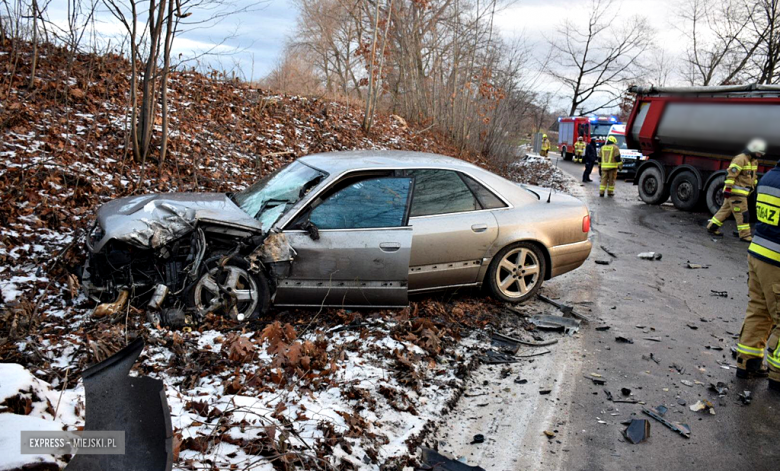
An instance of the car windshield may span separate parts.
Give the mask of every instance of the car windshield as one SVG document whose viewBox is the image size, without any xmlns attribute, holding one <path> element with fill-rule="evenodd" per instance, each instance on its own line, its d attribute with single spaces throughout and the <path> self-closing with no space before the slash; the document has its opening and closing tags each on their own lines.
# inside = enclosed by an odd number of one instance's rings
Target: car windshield
<svg viewBox="0 0 780 471">
<path fill-rule="evenodd" d="M 592 127 L 591 136 L 596 137 L 600 137 L 602 138 L 608 135 L 611 128 L 612 124 L 608 124 L 593 124 Z"/>
<path fill-rule="evenodd" d="M 286 210 L 302 199 L 306 194 L 326 177 L 325 173 L 297 161 L 269 175 L 242 191 L 234 195 L 233 199 L 243 211 L 260 220 L 264 229 L 268 228 L 282 216 Z"/>
</svg>

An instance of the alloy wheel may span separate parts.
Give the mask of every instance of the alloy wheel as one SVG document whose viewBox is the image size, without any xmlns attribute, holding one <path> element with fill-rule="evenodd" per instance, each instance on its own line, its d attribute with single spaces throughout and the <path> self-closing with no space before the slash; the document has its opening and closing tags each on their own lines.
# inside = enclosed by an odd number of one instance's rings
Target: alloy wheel
<svg viewBox="0 0 780 471">
<path fill-rule="evenodd" d="M 532 291 L 540 279 L 540 264 L 536 254 L 533 251 L 523 247 L 519 247 L 506 253 L 500 262 L 495 273 L 496 280 L 496 285 L 503 295 L 510 298 L 519 298 Z"/>
<path fill-rule="evenodd" d="M 194 297 L 195 305 L 201 315 L 205 315 L 211 312 L 227 315 L 234 320 L 243 321 L 249 318 L 255 310 L 260 299 L 260 295 L 256 281 L 244 268 L 226 264 L 225 268 L 215 267 L 203 274 L 194 289 Z"/>
</svg>

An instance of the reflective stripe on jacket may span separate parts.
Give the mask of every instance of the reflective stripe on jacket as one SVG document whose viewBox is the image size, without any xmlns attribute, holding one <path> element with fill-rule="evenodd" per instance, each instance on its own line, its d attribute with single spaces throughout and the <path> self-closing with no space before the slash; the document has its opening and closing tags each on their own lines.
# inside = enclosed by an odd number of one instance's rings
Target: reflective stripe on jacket
<svg viewBox="0 0 780 471">
<path fill-rule="evenodd" d="M 549 139 L 543 139 L 542 142 L 541 146 L 541 150 L 549 150 L 550 148 L 550 143 Z"/>
<path fill-rule="evenodd" d="M 582 155 L 585 150 L 586 146 L 587 145 L 583 142 L 579 142 L 579 141 L 574 144 L 574 146 L 575 152 L 580 155 Z"/>
<path fill-rule="evenodd" d="M 731 188 L 732 195 L 744 196 L 748 196 L 756 184 L 756 173 L 758 169 L 758 165 L 756 161 L 752 160 L 749 154 L 742 153 L 735 157 L 730 164 L 728 168 L 724 189 Z"/>
<path fill-rule="evenodd" d="M 773 265 L 780 266 L 780 168 L 775 167 L 762 177 L 757 187 L 756 213 L 757 221 L 755 228 L 753 240 L 748 250 L 751 255 Z"/>
<path fill-rule="evenodd" d="M 605 144 L 601 149 L 601 161 L 600 165 L 603 170 L 616 169 L 623 165 L 620 156 L 620 152 L 617 146 L 613 144 Z"/>
</svg>

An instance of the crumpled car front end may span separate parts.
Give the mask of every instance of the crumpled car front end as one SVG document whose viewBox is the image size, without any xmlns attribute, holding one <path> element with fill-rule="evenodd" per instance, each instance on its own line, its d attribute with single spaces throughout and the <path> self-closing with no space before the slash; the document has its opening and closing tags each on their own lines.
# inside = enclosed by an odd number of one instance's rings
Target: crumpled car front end
<svg viewBox="0 0 780 471">
<path fill-rule="evenodd" d="M 144 303 L 159 311 L 165 305 L 182 307 L 189 289 L 197 282 L 204 260 L 215 254 L 228 254 L 241 246 L 241 241 L 249 245 L 259 243 L 264 233 L 260 223 L 240 209 L 228 195 L 216 193 L 173 193 L 125 197 L 107 202 L 98 211 L 97 217 L 87 236 L 88 259 L 83 271 L 82 283 L 88 295 L 101 304 L 95 310 L 96 317 L 113 314 L 125 307 L 128 301 L 138 304 Z"/>
</svg>

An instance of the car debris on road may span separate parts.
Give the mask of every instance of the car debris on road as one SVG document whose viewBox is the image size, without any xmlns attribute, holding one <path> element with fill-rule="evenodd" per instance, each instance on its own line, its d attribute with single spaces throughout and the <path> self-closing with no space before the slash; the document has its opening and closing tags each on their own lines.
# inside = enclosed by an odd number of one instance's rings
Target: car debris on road
<svg viewBox="0 0 780 471">
<path fill-rule="evenodd" d="M 666 407 L 660 406 L 657 408 L 643 408 L 642 412 L 656 420 L 672 430 L 680 434 L 685 438 L 690 438 L 691 434 L 691 430 L 688 425 L 677 422 L 673 422 L 666 420 L 663 416 L 666 411 Z"/>
<path fill-rule="evenodd" d="M 661 253 L 653 252 L 644 252 L 637 255 L 638 258 L 646 260 L 657 261 L 662 259 L 662 255 Z"/>
<path fill-rule="evenodd" d="M 575 334 L 580 329 L 580 321 L 575 319 L 566 318 L 561 316 L 545 315 L 537 315 L 529 318 L 529 321 L 540 329 L 555 330 L 563 330 L 566 334 L 571 335 Z"/>
<path fill-rule="evenodd" d="M 633 444 L 637 444 L 646 440 L 650 435 L 650 422 L 646 419 L 632 419 L 627 428 L 622 432 L 627 441 Z"/>
<path fill-rule="evenodd" d="M 699 400 L 694 404 L 688 407 L 693 412 L 703 411 L 708 411 L 711 415 L 715 415 L 714 405 L 710 401 L 706 400 Z"/>
</svg>

